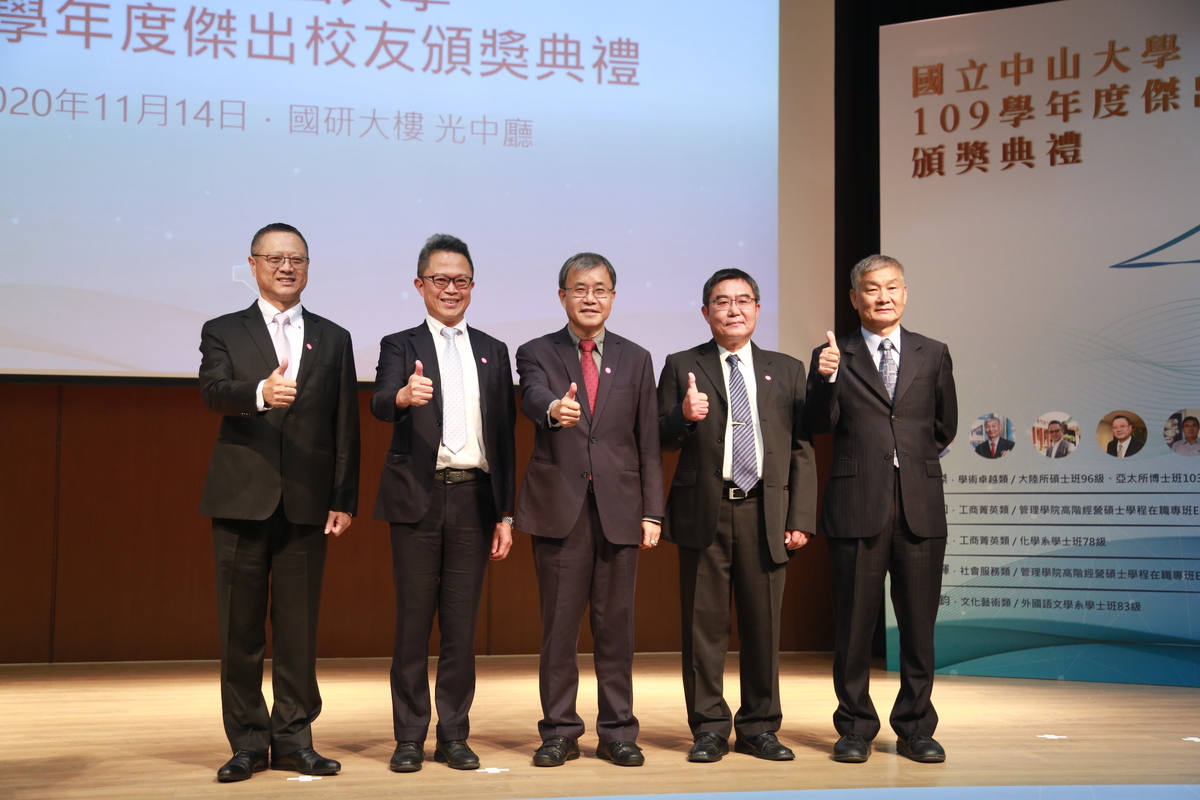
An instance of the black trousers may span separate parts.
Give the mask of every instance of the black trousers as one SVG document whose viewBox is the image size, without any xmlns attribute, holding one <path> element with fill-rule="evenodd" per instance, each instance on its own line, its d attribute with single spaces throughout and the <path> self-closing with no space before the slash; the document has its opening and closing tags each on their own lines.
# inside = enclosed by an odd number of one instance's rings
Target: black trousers
<svg viewBox="0 0 1200 800">
<path fill-rule="evenodd" d="M 578 639 L 585 607 L 590 606 L 590 621 L 594 642 L 594 665 L 598 688 L 597 737 L 602 744 L 637 740 L 640 725 L 632 710 L 632 665 L 634 649 L 634 602 L 638 549 L 637 545 L 615 545 L 604 538 L 594 496 L 589 494 L 574 529 L 563 539 L 532 536 L 536 573 L 538 578 L 542 626 L 539 683 L 543 717 L 537 725 L 543 740 L 555 735 L 577 738 L 584 732 L 584 724 L 576 709 L 579 678 L 577 662 Z"/>
<path fill-rule="evenodd" d="M 287 520 L 281 507 L 265 521 L 213 519 L 213 530 L 221 652 L 221 701 L 225 731 L 233 751 L 246 749 L 267 755 L 268 749 L 281 756 L 312 745 L 311 725 L 321 711 L 321 699 L 316 680 L 316 636 L 327 541 L 322 526 L 292 524 Z M 272 629 L 273 658 L 272 673 L 273 705 L 268 713 L 262 687 L 268 597 Z"/>
<path fill-rule="evenodd" d="M 871 741 L 882 727 L 868 691 L 872 638 L 882 601 L 885 575 L 891 574 L 891 600 L 895 611 L 900 643 L 900 671 L 901 685 L 890 716 L 890 724 L 898 736 L 905 738 L 915 734 L 932 735 L 939 719 L 931 700 L 935 666 L 934 630 L 939 604 L 946 538 L 920 538 L 911 531 L 905 519 L 899 489 L 899 473 L 897 469 L 893 491 L 893 513 L 891 522 L 877 535 L 864 538 L 832 538 L 828 539 L 836 612 L 834 684 L 839 703 L 833 719 L 839 735 L 858 734 Z"/>
<path fill-rule="evenodd" d="M 679 548 L 682 625 L 682 663 L 684 691 L 689 723 L 693 736 L 709 731 L 728 738 L 734 729 L 742 739 L 779 730 L 782 719 L 779 686 L 779 641 L 781 612 L 787 565 L 773 562 L 766 538 L 761 497 L 739 500 L 722 499 L 715 541 L 707 549 Z M 723 695 L 724 668 L 731 628 L 731 600 L 736 601 L 740 642 L 739 663 L 741 706 L 734 717 Z"/>
<path fill-rule="evenodd" d="M 429 683 L 428 646 L 435 612 L 438 620 L 440 640 L 436 678 L 437 740 L 448 741 L 468 738 L 470 732 L 469 713 L 475 691 L 475 637 L 482 586 L 491 549 L 496 513 L 490 483 L 481 480 L 458 484 L 434 484 L 429 509 L 423 519 L 413 525 L 391 524 L 391 536 L 396 604 L 396 626 L 391 676 L 394 734 L 397 741 L 425 741 L 431 716 Z"/>
</svg>

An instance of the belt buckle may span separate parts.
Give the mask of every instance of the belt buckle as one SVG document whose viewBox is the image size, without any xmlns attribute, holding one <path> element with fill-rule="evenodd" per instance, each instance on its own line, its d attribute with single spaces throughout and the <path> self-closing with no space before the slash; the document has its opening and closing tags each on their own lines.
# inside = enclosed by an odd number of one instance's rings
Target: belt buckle
<svg viewBox="0 0 1200 800">
<path fill-rule="evenodd" d="M 453 469 L 447 468 L 445 471 L 445 483 L 451 484 L 463 483 L 464 471 L 459 469 Z"/>
<path fill-rule="evenodd" d="M 729 500 L 741 500 L 746 499 L 747 495 L 740 487 L 734 486 L 727 489 L 727 496 Z"/>
</svg>

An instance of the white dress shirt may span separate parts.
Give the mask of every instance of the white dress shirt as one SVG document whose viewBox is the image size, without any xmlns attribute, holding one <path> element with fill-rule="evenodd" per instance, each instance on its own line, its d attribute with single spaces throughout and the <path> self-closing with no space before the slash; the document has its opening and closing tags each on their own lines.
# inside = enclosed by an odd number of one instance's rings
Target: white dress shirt
<svg viewBox="0 0 1200 800">
<path fill-rule="evenodd" d="M 462 370 L 467 436 L 466 445 L 456 453 L 449 450 L 444 443 L 439 444 L 436 469 L 469 469 L 476 468 L 489 471 L 483 438 L 480 393 L 478 370 L 465 321 L 456 326 L 462 332 L 456 339 Z M 439 375 L 445 375 L 443 359 L 447 341 L 442 332 L 446 326 L 427 314 L 426 322 L 432 334 L 438 359 Z M 445 391 L 444 381 L 438 390 Z"/>
<path fill-rule="evenodd" d="M 285 312 L 289 318 L 287 337 L 291 352 L 289 360 L 289 370 L 293 376 L 298 376 L 303 351 L 304 327 L 302 305 L 298 303 Z M 263 315 L 270 335 L 273 341 L 277 331 L 278 326 L 274 320 L 275 316 L 281 312 L 261 297 L 257 300 L 259 309 Z M 266 379 L 259 382 L 256 391 L 257 407 L 259 411 L 265 411 L 269 408 L 263 398 L 263 389 Z"/>
</svg>

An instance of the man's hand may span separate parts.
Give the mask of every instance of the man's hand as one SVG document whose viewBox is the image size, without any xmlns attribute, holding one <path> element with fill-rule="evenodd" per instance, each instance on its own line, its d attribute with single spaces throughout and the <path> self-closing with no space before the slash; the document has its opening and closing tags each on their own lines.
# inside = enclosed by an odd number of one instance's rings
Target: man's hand
<svg viewBox="0 0 1200 800">
<path fill-rule="evenodd" d="M 276 371 L 272 371 L 264 383 L 262 391 L 264 403 L 270 408 L 290 406 L 294 402 L 296 395 L 296 381 L 284 377 L 289 362 L 285 357 Z"/>
<path fill-rule="evenodd" d="M 658 545 L 661 533 L 661 525 L 660 523 L 647 520 L 643 520 L 641 524 L 642 526 L 642 541 L 640 545 L 640 549 L 647 549 Z"/>
<path fill-rule="evenodd" d="M 688 372 L 688 388 L 682 403 L 682 412 L 686 420 L 690 422 L 697 422 L 704 419 L 707 415 L 709 406 L 707 394 L 698 392 L 694 373 Z"/>
<path fill-rule="evenodd" d="M 512 526 L 505 522 L 501 521 L 496 523 L 494 531 L 490 556 L 490 560 L 495 561 L 500 561 L 506 558 L 509 553 L 512 543 Z"/>
<path fill-rule="evenodd" d="M 331 533 L 335 536 L 339 536 L 347 530 L 351 524 L 352 520 L 351 516 L 345 512 L 331 510 L 328 514 L 327 522 L 324 531 L 326 535 Z"/>
<path fill-rule="evenodd" d="M 423 364 L 418 359 L 415 363 L 415 371 L 409 378 L 407 384 L 397 392 L 395 403 L 398 408 L 404 408 L 412 406 L 422 406 L 428 403 L 433 397 L 433 381 L 423 375 Z"/>
<path fill-rule="evenodd" d="M 837 371 L 840 361 L 840 351 L 837 346 L 836 339 L 832 331 L 827 331 L 828 347 L 823 349 L 820 354 L 818 364 L 818 372 L 823 376 L 828 377 L 833 375 Z"/>
<path fill-rule="evenodd" d="M 551 404 L 549 411 L 550 415 L 563 427 L 571 427 L 577 424 L 581 415 L 581 405 L 576 399 L 577 387 L 576 383 L 572 382 L 566 394 L 560 399 Z"/>
<path fill-rule="evenodd" d="M 794 550 L 804 546 L 809 542 L 812 537 L 809 533 L 797 530 L 789 530 L 785 532 L 785 548 L 789 550 Z"/>
</svg>

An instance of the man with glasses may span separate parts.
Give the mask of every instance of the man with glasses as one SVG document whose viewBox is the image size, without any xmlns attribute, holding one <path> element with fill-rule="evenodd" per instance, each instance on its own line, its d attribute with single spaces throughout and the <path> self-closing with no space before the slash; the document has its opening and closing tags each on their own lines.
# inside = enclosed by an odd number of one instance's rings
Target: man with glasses
<svg viewBox="0 0 1200 800">
<path fill-rule="evenodd" d="M 207 406 L 223 417 L 203 493 L 200 512 L 213 518 L 221 653 L 221 698 L 225 731 L 235 755 L 217 771 L 220 782 L 241 781 L 269 767 L 312 775 L 335 775 L 341 764 L 314 751 L 310 726 L 322 708 L 315 672 L 317 622 L 328 533 L 338 536 L 348 528 L 357 509 L 359 465 L 359 417 L 352 343 L 349 332 L 299 305 L 309 274 L 308 247 L 299 230 L 277 222 L 255 233 L 248 261 L 261 295 L 248 309 L 207 321 L 202 329 L 200 387 Z M 268 711 L 261 689 L 268 595 L 273 633 L 273 707 Z"/>
<path fill-rule="evenodd" d="M 468 745 L 469 715 L 476 684 L 474 643 L 479 603 L 487 562 L 505 559 L 511 545 L 515 458 L 514 429 L 516 413 L 510 360 L 506 345 L 464 322 L 474 286 L 473 263 L 466 243 L 452 235 L 434 234 L 420 251 L 414 283 L 428 314 L 418 326 L 382 338 L 371 411 L 378 420 L 392 424 L 392 441 L 383 468 L 374 516 L 390 523 L 396 603 L 396 624 L 391 680 L 394 733 L 398 744 L 389 765 L 395 773 L 421 770 L 431 712 L 428 673 L 428 646 L 435 611 L 441 636 L 435 694 L 438 717 L 434 758 L 456 770 L 478 769 L 480 761 Z"/>
<path fill-rule="evenodd" d="M 579 756 L 578 740 L 585 726 L 576 709 L 578 687 L 577 646 L 584 608 L 589 604 L 598 690 L 597 757 L 622 766 L 641 766 L 645 758 L 636 743 L 639 729 L 632 707 L 632 665 L 634 645 L 634 596 L 638 548 L 658 544 L 663 510 L 661 455 L 657 432 L 657 405 L 650 353 L 604 327 L 615 297 L 616 272 L 604 256 L 583 252 L 568 259 L 559 272 L 559 298 L 569 319 L 566 328 L 521 345 L 516 356 L 522 391 L 521 411 L 535 423 L 535 441 L 517 507 L 516 528 L 531 534 L 539 587 L 542 633 L 539 677 L 543 719 L 538 722 L 542 743 L 532 760 L 535 767 L 559 766 Z"/>
<path fill-rule="evenodd" d="M 811 445 L 801 423 L 805 386 L 804 364 L 788 355 L 761 349 L 751 341 L 760 308 L 759 287 L 751 276 L 739 269 L 722 269 L 704 283 L 702 313 L 713 334 L 708 343 L 668 356 L 659 381 L 660 434 L 663 449 L 681 452 L 667 504 L 663 535 L 679 547 L 683 683 L 689 724 L 694 740 L 687 759 L 694 762 L 715 762 L 728 752 L 730 732 L 736 731 L 735 751 L 774 761 L 791 760 L 795 754 L 776 738 L 782 722 L 779 682 L 779 646 L 781 611 L 788 559 L 815 531 L 816 479 Z M 729 636 L 731 599 L 737 601 L 741 703 L 735 717 L 723 697 L 723 676 Z"/>
<path fill-rule="evenodd" d="M 1047 424 L 1047 430 L 1049 442 L 1045 450 L 1046 456 L 1050 458 L 1061 458 L 1069 455 L 1075 450 L 1075 445 L 1064 439 L 1064 427 L 1062 421 L 1052 420 Z"/>
</svg>

